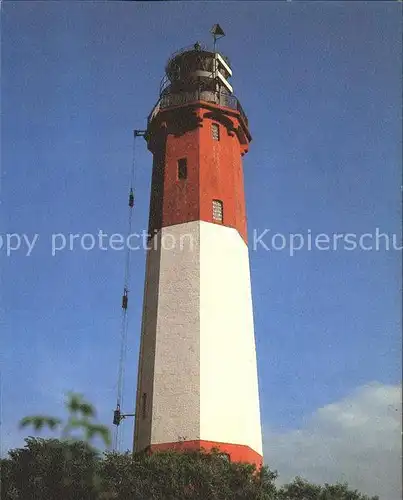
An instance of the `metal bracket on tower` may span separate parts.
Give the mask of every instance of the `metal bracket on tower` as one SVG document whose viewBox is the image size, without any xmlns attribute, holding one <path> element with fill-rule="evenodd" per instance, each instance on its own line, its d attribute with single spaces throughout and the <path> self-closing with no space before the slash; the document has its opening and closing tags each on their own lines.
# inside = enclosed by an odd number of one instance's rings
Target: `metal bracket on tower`
<svg viewBox="0 0 403 500">
<path fill-rule="evenodd" d="M 135 413 L 131 413 L 123 414 L 121 412 L 120 405 L 118 404 L 115 411 L 114 410 L 113 424 L 117 426 L 120 425 L 120 422 L 127 417 L 135 417 Z"/>
</svg>

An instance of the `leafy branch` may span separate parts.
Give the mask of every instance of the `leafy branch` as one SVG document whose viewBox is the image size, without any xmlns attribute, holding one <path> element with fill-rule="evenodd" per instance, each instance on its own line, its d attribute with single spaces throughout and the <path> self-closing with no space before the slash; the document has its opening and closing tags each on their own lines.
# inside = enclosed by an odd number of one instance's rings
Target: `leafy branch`
<svg viewBox="0 0 403 500">
<path fill-rule="evenodd" d="M 69 413 L 69 418 L 61 430 L 61 435 L 62 439 L 74 439 L 71 434 L 74 431 L 81 429 L 84 433 L 84 440 L 88 443 L 97 436 L 100 436 L 106 446 L 109 446 L 111 441 L 109 428 L 105 426 L 95 423 L 91 420 L 96 417 L 96 413 L 94 407 L 84 399 L 82 395 L 74 393 L 69 393 L 68 398 L 65 405 Z M 60 418 L 38 415 L 36 416 L 30 416 L 23 418 L 20 422 L 20 428 L 32 426 L 36 432 L 48 427 L 52 431 L 60 428 L 64 424 Z"/>
</svg>

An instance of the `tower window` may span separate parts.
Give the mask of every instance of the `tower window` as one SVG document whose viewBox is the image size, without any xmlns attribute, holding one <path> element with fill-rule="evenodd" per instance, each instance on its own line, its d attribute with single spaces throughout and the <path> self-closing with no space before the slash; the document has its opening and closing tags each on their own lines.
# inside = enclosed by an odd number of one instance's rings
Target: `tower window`
<svg viewBox="0 0 403 500">
<path fill-rule="evenodd" d="M 182 158 L 178 160 L 178 179 L 181 180 L 185 180 L 187 177 L 187 160 L 186 158 Z"/>
<path fill-rule="evenodd" d="M 145 419 L 147 415 L 147 395 L 148 394 L 144 393 L 142 395 L 142 418 Z"/>
<path fill-rule="evenodd" d="M 212 136 L 213 140 L 219 141 L 220 139 L 220 132 L 219 125 L 215 123 L 213 123 L 212 126 Z"/>
<path fill-rule="evenodd" d="M 213 200 L 212 207 L 212 215 L 213 221 L 222 223 L 223 221 L 223 202 L 220 200 Z"/>
</svg>

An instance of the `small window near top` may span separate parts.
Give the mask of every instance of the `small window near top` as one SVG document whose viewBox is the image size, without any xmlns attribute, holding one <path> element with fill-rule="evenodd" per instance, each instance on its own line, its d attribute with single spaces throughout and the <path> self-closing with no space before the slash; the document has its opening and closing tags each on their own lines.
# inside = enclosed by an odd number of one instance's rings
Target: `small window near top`
<svg viewBox="0 0 403 500">
<path fill-rule="evenodd" d="M 185 158 L 183 158 L 178 160 L 178 179 L 181 180 L 185 180 L 187 177 L 187 159 Z"/>
<path fill-rule="evenodd" d="M 147 415 L 147 395 L 148 394 L 144 393 L 142 395 L 142 418 L 145 419 Z"/>
<path fill-rule="evenodd" d="M 223 221 L 223 205 L 222 201 L 218 200 L 213 200 L 212 209 L 212 215 L 213 221 L 222 223 Z"/>
<path fill-rule="evenodd" d="M 212 136 L 213 140 L 219 141 L 220 139 L 220 134 L 219 125 L 215 123 L 213 123 L 212 126 Z"/>
</svg>

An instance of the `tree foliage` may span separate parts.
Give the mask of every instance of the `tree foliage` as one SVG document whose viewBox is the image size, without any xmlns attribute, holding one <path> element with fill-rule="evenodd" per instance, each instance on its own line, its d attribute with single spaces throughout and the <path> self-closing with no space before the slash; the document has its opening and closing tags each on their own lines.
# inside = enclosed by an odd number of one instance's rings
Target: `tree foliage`
<svg viewBox="0 0 403 500">
<path fill-rule="evenodd" d="M 31 425 L 36 431 L 47 427 L 61 432 L 61 439 L 26 438 L 24 447 L 9 451 L 8 458 L 0 460 L 0 472 L 1 500 L 200 500 L 379 500 L 378 497 L 368 497 L 348 488 L 348 484 L 324 485 L 314 485 L 300 478 L 280 488 L 276 486 L 277 473 L 263 467 L 260 471 L 251 465 L 231 462 L 216 451 L 210 452 L 195 452 L 125 453 L 107 452 L 100 454 L 90 443 L 99 434 L 107 445 L 110 441 L 109 428 L 92 422 L 96 415 L 94 408 L 79 395 L 70 394 L 66 404 L 69 416 L 64 426 L 60 419 L 44 416 L 27 417 L 19 423 L 24 427 Z M 72 436 L 77 430 L 82 433 L 81 439 Z"/>
<path fill-rule="evenodd" d="M 2 468 L 3 496 L 4 500 L 52 499 L 75 500 L 79 498 L 91 500 L 97 499 L 97 484 L 99 484 L 99 477 L 97 473 L 97 453 L 87 443 L 78 441 L 62 441 L 55 439 L 45 439 L 29 437 L 25 440 L 26 447 L 9 451 L 9 460 L 3 460 Z"/>
<path fill-rule="evenodd" d="M 297 477 L 292 483 L 279 488 L 275 484 L 277 474 L 264 467 L 259 472 L 251 465 L 230 462 L 217 453 L 191 452 L 165 452 L 151 454 L 141 453 L 136 454 L 107 452 L 101 455 L 87 443 L 80 441 L 34 438 L 29 437 L 24 448 L 10 450 L 8 459 L 2 460 L 2 480 L 3 500 L 45 500 L 50 499 L 75 500 L 222 500 L 378 500 L 376 496 L 370 498 L 341 484 L 318 486 Z"/>
<path fill-rule="evenodd" d="M 219 453 L 189 452 L 162 452 L 149 455 L 142 453 L 133 455 L 129 453 L 124 454 L 110 453 L 106 454 L 101 466 L 104 490 L 108 492 L 112 498 L 117 498 L 121 500 L 148 499 L 174 500 L 178 499 L 201 500 L 209 499 L 214 500 L 245 500 L 249 499 L 264 500 L 274 499 L 275 488 L 274 484 L 275 474 L 271 473 L 265 468 L 259 473 L 250 465 L 232 463 L 225 459 Z"/>
<path fill-rule="evenodd" d="M 379 500 L 378 496 L 369 497 L 360 493 L 356 490 L 350 490 L 347 483 L 331 485 L 326 483 L 324 486 L 313 484 L 299 477 L 296 477 L 293 482 L 286 485 L 279 489 L 278 494 L 278 500 Z"/>
<path fill-rule="evenodd" d="M 137 454 L 106 452 L 101 456 L 86 442 L 36 438 L 31 437 L 26 439 L 26 447 L 9 451 L 9 459 L 3 460 L 2 469 L 3 500 L 61 499 L 66 500 L 176 500 L 180 499 L 197 500 L 274 500 L 276 491 L 274 483 L 276 475 L 264 468 L 258 473 L 253 466 L 228 462 L 219 453 L 189 452 L 164 452 L 151 454 L 141 453 Z"/>
</svg>

